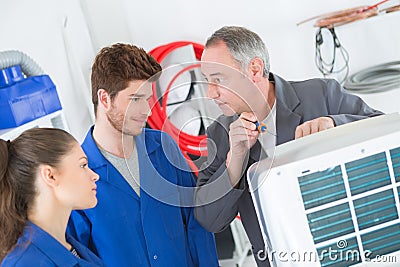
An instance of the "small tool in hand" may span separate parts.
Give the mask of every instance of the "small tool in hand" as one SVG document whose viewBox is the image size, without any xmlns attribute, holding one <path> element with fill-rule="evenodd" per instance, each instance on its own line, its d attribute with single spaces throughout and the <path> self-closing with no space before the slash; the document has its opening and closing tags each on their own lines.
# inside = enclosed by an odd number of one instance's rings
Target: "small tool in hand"
<svg viewBox="0 0 400 267">
<path fill-rule="evenodd" d="M 260 123 L 257 121 L 255 122 L 256 128 L 260 134 L 261 133 L 262 133 L 266 131 L 267 129 L 266 125 L 263 123 L 262 122 Z"/>
</svg>

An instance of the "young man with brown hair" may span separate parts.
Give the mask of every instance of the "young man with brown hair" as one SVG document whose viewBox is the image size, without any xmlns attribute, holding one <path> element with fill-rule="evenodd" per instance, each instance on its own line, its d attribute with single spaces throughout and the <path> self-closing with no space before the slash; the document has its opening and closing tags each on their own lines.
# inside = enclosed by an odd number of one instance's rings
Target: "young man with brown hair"
<svg viewBox="0 0 400 267">
<path fill-rule="evenodd" d="M 89 166 L 100 175 L 97 189 L 98 205 L 92 209 L 72 213 L 68 229 L 75 237 L 98 255 L 107 266 L 121 267 L 126 266 L 218 266 L 215 244 L 213 235 L 205 230 L 195 219 L 193 213 L 193 197 L 195 182 L 188 166 L 177 145 L 167 134 L 160 131 L 144 128 L 151 109 L 148 101 L 152 94 L 151 83 L 159 77 L 161 68 L 154 58 L 138 47 L 126 44 L 115 44 L 101 50 L 97 56 L 92 68 L 92 96 L 96 117 L 95 125 L 91 127 L 82 146 L 88 157 Z"/>
</svg>

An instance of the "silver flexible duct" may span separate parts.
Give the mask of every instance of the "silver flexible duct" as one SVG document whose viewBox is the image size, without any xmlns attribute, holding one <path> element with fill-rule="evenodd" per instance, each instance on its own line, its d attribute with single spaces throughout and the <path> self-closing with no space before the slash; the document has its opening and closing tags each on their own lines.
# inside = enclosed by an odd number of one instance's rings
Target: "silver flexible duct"
<svg viewBox="0 0 400 267">
<path fill-rule="evenodd" d="M 400 88 L 400 61 L 394 61 L 367 68 L 362 70 L 356 73 L 349 76 L 344 85 L 344 89 L 358 93 L 370 93 L 387 91 L 393 89 Z"/>
<path fill-rule="evenodd" d="M 13 66 L 18 65 L 20 65 L 23 73 L 27 76 L 35 76 L 42 75 L 45 73 L 42 69 L 34 60 L 24 53 L 20 51 L 14 50 L 11 50 L 7 51 L 1 51 L 0 54 L 0 70 L 3 69 Z"/>
</svg>

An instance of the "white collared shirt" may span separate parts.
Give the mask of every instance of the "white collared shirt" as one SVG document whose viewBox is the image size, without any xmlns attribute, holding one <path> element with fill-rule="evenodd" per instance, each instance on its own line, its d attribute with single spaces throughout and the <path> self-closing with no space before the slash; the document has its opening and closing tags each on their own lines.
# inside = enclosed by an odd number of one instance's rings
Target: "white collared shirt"
<svg viewBox="0 0 400 267">
<path fill-rule="evenodd" d="M 259 135 L 258 139 L 263 149 L 267 154 L 269 157 L 270 155 L 266 152 L 269 150 L 273 149 L 276 145 L 276 135 L 277 137 L 276 130 L 276 99 L 271 110 L 267 116 L 262 122 L 266 125 L 267 129 L 267 130 Z"/>
</svg>

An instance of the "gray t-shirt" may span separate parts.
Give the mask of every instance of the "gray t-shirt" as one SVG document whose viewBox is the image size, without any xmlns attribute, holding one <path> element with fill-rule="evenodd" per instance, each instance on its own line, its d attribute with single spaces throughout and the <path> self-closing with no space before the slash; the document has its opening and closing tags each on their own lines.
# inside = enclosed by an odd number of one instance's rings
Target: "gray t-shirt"
<svg viewBox="0 0 400 267">
<path fill-rule="evenodd" d="M 138 155 L 137 150 L 135 145 L 132 155 L 129 159 L 123 158 L 118 157 L 106 151 L 99 147 L 102 154 L 120 173 L 134 190 L 140 198 L 140 179 L 138 159 Z"/>
</svg>

